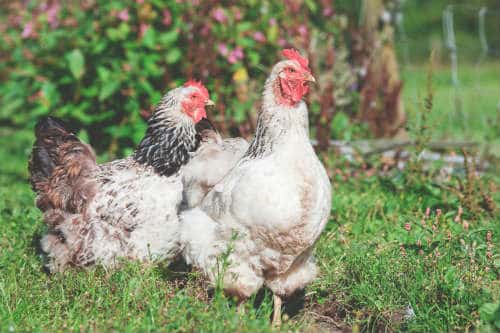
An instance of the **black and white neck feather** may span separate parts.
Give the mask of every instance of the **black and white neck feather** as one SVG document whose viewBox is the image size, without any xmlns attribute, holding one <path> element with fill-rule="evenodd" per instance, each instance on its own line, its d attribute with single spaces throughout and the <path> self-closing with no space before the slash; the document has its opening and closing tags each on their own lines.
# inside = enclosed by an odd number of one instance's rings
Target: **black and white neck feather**
<svg viewBox="0 0 500 333">
<path fill-rule="evenodd" d="M 303 132 L 308 136 L 308 121 L 307 108 L 306 104 L 302 101 L 293 106 L 288 106 L 277 103 L 275 95 L 278 82 L 277 78 L 282 68 L 286 65 L 286 61 L 282 61 L 275 66 L 265 83 L 263 94 L 263 101 L 261 109 L 258 116 L 255 135 L 244 157 L 251 159 L 256 159 L 265 157 L 272 153 L 275 149 L 277 144 L 290 132 L 299 132 L 298 135 L 304 135 Z"/>
<path fill-rule="evenodd" d="M 148 122 L 148 128 L 145 136 L 135 151 L 133 157 L 136 162 L 152 167 L 159 174 L 163 176 L 169 176 L 178 172 L 182 166 L 189 162 L 190 154 L 198 148 L 199 141 L 193 121 L 181 111 L 181 107 L 179 102 L 172 94 L 168 94 L 162 99 Z"/>
</svg>

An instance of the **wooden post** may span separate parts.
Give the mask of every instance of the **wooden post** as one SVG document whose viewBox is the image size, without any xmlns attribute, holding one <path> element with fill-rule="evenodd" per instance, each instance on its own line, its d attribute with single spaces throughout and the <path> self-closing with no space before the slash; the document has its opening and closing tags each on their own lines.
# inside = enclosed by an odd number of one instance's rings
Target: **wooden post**
<svg viewBox="0 0 500 333">
<path fill-rule="evenodd" d="M 364 50 L 363 55 L 364 59 L 357 61 L 365 67 L 365 74 L 364 81 L 361 91 L 361 99 L 359 116 L 360 120 L 368 123 L 375 137 L 388 137 L 407 138 L 407 133 L 405 129 L 406 119 L 402 97 L 402 84 L 399 73 L 399 68 L 394 48 L 394 31 L 389 13 L 385 11 L 383 0 L 364 0 L 360 19 L 362 40 Z"/>
</svg>

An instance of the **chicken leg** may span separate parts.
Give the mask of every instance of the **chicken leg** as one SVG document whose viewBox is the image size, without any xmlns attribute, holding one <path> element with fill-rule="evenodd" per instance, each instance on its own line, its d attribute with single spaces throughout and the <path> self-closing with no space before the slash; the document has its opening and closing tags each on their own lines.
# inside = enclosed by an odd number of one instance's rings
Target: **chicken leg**
<svg viewBox="0 0 500 333">
<path fill-rule="evenodd" d="M 273 314 L 272 325 L 276 327 L 280 327 L 281 325 L 281 311 L 282 301 L 280 297 L 275 294 L 273 296 L 274 310 Z"/>
</svg>

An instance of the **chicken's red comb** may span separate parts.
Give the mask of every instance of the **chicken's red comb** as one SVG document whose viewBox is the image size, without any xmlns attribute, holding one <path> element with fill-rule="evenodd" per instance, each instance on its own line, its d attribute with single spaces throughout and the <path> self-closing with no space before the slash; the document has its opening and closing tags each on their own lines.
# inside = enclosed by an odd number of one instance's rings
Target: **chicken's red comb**
<svg viewBox="0 0 500 333">
<path fill-rule="evenodd" d="M 197 81 L 192 79 L 188 81 L 182 86 L 187 87 L 194 87 L 198 88 L 207 99 L 209 98 L 209 93 L 206 87 L 199 81 Z"/>
<path fill-rule="evenodd" d="M 286 58 L 290 60 L 294 60 L 298 62 L 302 68 L 308 71 L 309 72 L 311 71 L 309 67 L 308 66 L 309 62 L 307 58 L 303 57 L 297 50 L 291 48 L 289 49 L 285 49 L 282 51 L 282 55 Z"/>
</svg>

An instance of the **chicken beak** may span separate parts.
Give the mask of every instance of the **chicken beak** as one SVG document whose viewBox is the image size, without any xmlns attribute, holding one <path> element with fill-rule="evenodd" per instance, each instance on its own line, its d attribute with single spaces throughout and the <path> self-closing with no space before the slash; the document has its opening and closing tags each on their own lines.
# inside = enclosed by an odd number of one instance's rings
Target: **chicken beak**
<svg viewBox="0 0 500 333">
<path fill-rule="evenodd" d="M 305 77 L 304 79 L 309 82 L 316 83 L 316 79 L 314 77 L 311 73 L 307 73 L 306 72 Z"/>
<path fill-rule="evenodd" d="M 206 106 L 214 106 L 215 104 L 212 100 L 208 99 L 205 103 Z"/>
</svg>

